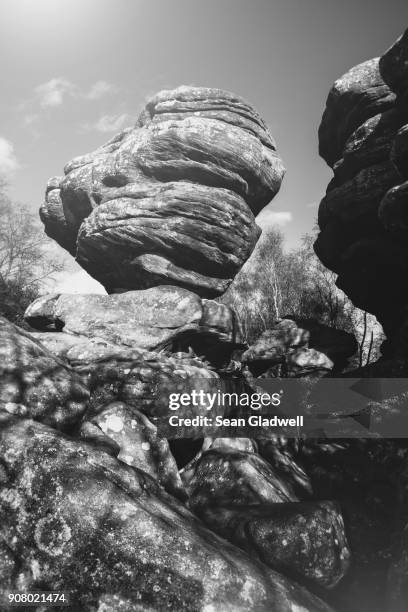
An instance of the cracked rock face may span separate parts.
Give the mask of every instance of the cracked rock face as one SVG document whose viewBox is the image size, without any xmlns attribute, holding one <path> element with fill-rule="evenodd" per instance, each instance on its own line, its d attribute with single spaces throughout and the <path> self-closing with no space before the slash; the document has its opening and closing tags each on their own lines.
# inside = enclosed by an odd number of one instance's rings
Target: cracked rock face
<svg viewBox="0 0 408 612">
<path fill-rule="evenodd" d="M 223 294 L 252 251 L 261 232 L 253 219 L 279 190 L 284 171 L 273 140 L 264 122 L 250 105 L 234 94 L 217 89 L 184 86 L 170 91 L 162 91 L 148 102 L 134 126 L 123 131 L 94 152 L 74 159 L 65 166 L 65 176 L 52 179 L 47 186 L 46 199 L 40 212 L 47 234 L 69 251 L 85 269 L 111 292 L 146 288 L 166 283 L 188 288 L 202 296 L 209 297 Z"/>
<path fill-rule="evenodd" d="M 408 353 L 408 217 L 406 212 L 408 199 L 408 121 L 407 98 L 408 68 L 408 32 L 403 35 L 382 57 L 370 60 L 353 68 L 336 81 L 328 97 L 326 107 L 319 130 L 320 154 L 334 170 L 334 176 L 319 207 L 319 226 L 321 231 L 315 244 L 316 253 L 325 265 L 338 274 L 337 284 L 357 306 L 374 314 L 383 326 L 388 339 L 382 351 L 385 356 L 402 356 Z"/>
</svg>

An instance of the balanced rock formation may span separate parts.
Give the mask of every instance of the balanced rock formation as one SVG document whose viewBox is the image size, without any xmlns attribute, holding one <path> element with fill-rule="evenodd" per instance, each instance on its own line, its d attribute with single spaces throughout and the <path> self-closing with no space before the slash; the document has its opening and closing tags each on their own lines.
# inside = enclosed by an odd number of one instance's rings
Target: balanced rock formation
<svg viewBox="0 0 408 612">
<path fill-rule="evenodd" d="M 47 186 L 46 199 L 40 212 L 47 234 L 74 255 L 79 264 L 106 287 L 108 292 L 147 288 L 162 284 L 179 285 L 207 298 L 222 294 L 252 252 L 260 233 L 254 218 L 279 190 L 284 171 L 273 140 L 264 122 L 250 105 L 234 94 L 217 89 L 185 87 L 160 92 L 147 103 L 134 126 L 123 131 L 92 153 L 75 158 L 64 167 L 65 176 L 52 179 Z"/>
<path fill-rule="evenodd" d="M 383 326 L 388 339 L 383 348 L 384 356 L 406 356 L 408 349 L 408 254 L 407 231 L 408 226 L 406 208 L 408 188 L 408 112 L 407 108 L 408 50 L 408 33 L 406 32 L 382 57 L 367 61 L 353 68 L 336 81 L 329 95 L 319 131 L 320 153 L 335 172 L 319 208 L 320 233 L 315 245 L 316 253 L 324 264 L 338 274 L 337 285 L 349 296 L 356 306 L 374 314 Z"/>
<path fill-rule="evenodd" d="M 7 591 L 68 591 L 72 610 L 229 611 L 324 612 L 330 608 L 307 590 L 333 589 L 348 571 L 349 553 L 341 513 L 336 503 L 314 498 L 309 477 L 286 444 L 285 450 L 272 435 L 267 440 L 231 439 L 234 429 L 191 422 L 211 409 L 211 417 L 240 415 L 239 402 L 209 404 L 209 395 L 255 391 L 248 368 L 288 367 L 292 376 L 326 372 L 334 366 L 327 354 L 309 346 L 311 332 L 286 319 L 247 351 L 234 310 L 209 298 L 223 293 L 252 251 L 260 232 L 254 217 L 279 190 L 284 170 L 267 127 L 251 106 L 233 94 L 214 89 L 183 87 L 160 93 L 147 103 L 136 124 L 91 154 L 75 159 L 65 167 L 65 176 L 50 180 L 40 214 L 47 232 L 108 290 L 109 295 L 47 294 L 30 305 L 24 318 L 37 331 L 23 332 L 12 326 L 6 362 L 6 383 L 0 392 L 0 471 L 0 609 L 8 610 Z M 175 427 L 169 421 L 170 411 L 191 421 Z M 188 400 L 196 390 L 207 398 L 197 403 Z"/>
</svg>

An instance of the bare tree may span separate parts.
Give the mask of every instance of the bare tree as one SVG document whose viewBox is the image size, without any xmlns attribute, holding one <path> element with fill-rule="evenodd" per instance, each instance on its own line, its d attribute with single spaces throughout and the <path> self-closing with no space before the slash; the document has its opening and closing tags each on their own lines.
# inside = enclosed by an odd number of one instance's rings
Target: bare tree
<svg viewBox="0 0 408 612">
<path fill-rule="evenodd" d="M 227 292 L 221 299 L 224 303 L 230 304 L 236 312 L 240 321 L 245 337 L 251 340 L 273 324 L 281 315 L 284 301 L 285 288 L 282 283 L 286 277 L 284 272 L 285 264 L 285 255 L 283 249 L 283 234 L 278 230 L 274 229 L 269 231 L 264 231 L 255 251 L 250 259 L 239 273 Z"/>
<path fill-rule="evenodd" d="M 13 202 L 8 196 L 3 182 L 0 186 L 0 314 L 8 318 L 14 322 L 21 323 L 24 310 L 44 289 L 45 282 L 56 273 L 63 269 L 63 264 L 49 252 L 49 240 L 44 233 L 36 216 L 30 212 L 23 206 Z"/>
<path fill-rule="evenodd" d="M 285 252 L 283 236 L 279 229 L 272 228 L 264 231 L 253 255 L 245 265 L 221 300 L 234 308 L 240 320 L 246 340 L 250 343 L 281 317 L 292 316 L 299 318 L 309 318 L 332 327 L 336 327 L 355 334 L 360 346 L 359 355 L 353 367 L 366 363 L 378 357 L 379 349 L 383 336 L 381 327 L 373 316 L 356 308 L 342 291 L 336 286 L 336 275 L 325 267 L 316 256 L 313 249 L 314 236 L 310 234 L 304 236 L 300 248 Z M 371 339 L 367 348 L 367 339 Z"/>
</svg>

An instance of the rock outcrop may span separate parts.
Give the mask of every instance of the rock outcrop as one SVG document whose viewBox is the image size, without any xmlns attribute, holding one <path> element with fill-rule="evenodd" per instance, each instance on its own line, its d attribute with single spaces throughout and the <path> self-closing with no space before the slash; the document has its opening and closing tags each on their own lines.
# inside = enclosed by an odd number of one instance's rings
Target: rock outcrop
<svg viewBox="0 0 408 612">
<path fill-rule="evenodd" d="M 271 328 L 264 331 L 259 337 L 242 355 L 242 362 L 247 365 L 251 372 L 257 376 L 273 377 L 281 375 L 294 377 L 316 375 L 328 373 L 336 366 L 332 360 L 336 360 L 337 367 L 345 365 L 348 357 L 352 356 L 357 348 L 355 339 L 351 334 L 325 326 L 309 320 L 295 320 L 288 318 L 279 321 Z"/>
<path fill-rule="evenodd" d="M 329 612 L 329 607 L 305 590 L 263 565 L 250 560 L 248 556 L 210 532 L 181 505 L 165 493 L 149 475 L 83 443 L 72 440 L 41 424 L 0 414 L 0 604 L 3 611 L 11 610 L 7 596 L 9 592 L 57 591 L 69 594 L 71 610 L 89 611 L 106 609 L 114 612 L 122 610 L 243 610 L 291 612 L 297 609 L 312 612 Z"/>
<path fill-rule="evenodd" d="M 284 171 L 273 140 L 264 122 L 251 106 L 235 95 L 218 89 L 191 87 L 180 87 L 174 90 L 160 92 L 147 103 L 134 126 L 123 131 L 94 152 L 74 159 L 64 167 L 65 177 L 56 177 L 49 182 L 41 215 L 47 234 L 76 256 L 77 261 L 110 292 L 145 288 L 165 284 L 179 285 L 207 298 L 222 294 L 252 252 L 260 233 L 254 218 L 279 190 Z"/>
<path fill-rule="evenodd" d="M 0 316 L 0 408 L 11 414 L 16 414 L 37 420 L 61 430 L 66 430 L 79 421 L 87 409 L 89 398 L 89 389 L 83 382 L 82 378 L 68 365 L 49 352 L 41 343 L 35 340 L 27 333 Z"/>
<path fill-rule="evenodd" d="M 222 355 L 225 360 L 234 349 L 245 346 L 234 311 L 226 305 L 210 300 L 199 298 L 196 294 L 176 286 L 158 286 L 146 290 L 132 291 L 114 295 L 82 294 L 52 294 L 39 298 L 28 307 L 25 314 L 25 319 L 29 325 L 41 331 L 63 332 L 61 339 L 54 337 L 52 341 L 55 350 L 68 351 L 81 340 L 86 345 L 88 339 L 95 343 L 101 342 L 128 347 L 152 350 L 168 349 L 174 351 L 194 348 L 200 353 L 218 360 Z M 47 343 L 46 336 L 42 335 L 41 339 Z M 72 335 L 76 339 L 71 345 Z"/>
<path fill-rule="evenodd" d="M 245 345 L 234 310 L 209 298 L 223 293 L 252 251 L 260 232 L 253 218 L 279 190 L 284 170 L 267 127 L 251 106 L 232 94 L 214 89 L 184 87 L 160 93 L 147 103 L 136 124 L 102 147 L 67 164 L 64 176 L 50 180 L 41 214 L 47 233 L 65 247 L 90 274 L 103 283 L 110 295 L 47 294 L 30 305 L 24 318 L 37 331 L 25 332 L 4 322 L 0 327 L 4 337 L 0 386 L 0 609 L 8 610 L 7 591 L 47 590 L 70 593 L 70 609 L 89 611 L 229 611 L 324 612 L 330 608 L 312 593 L 336 588 L 348 571 L 350 554 L 341 511 L 334 498 L 315 495 L 309 475 L 298 459 L 298 441 L 282 441 L 271 435 L 264 440 L 232 439 L 235 429 L 190 422 L 208 412 L 208 395 L 256 390 L 255 375 L 276 376 L 282 367 L 289 376 L 319 376 L 331 370 L 335 360 L 346 360 L 351 348 L 342 334 L 284 319 L 249 348 Z M 233 402 L 226 407 L 222 402 L 211 405 L 211 416 L 238 416 L 247 409 Z M 170 409 L 189 421 L 174 428 L 169 422 Z M 193 391 L 207 396 L 197 403 L 190 401 Z"/>
<path fill-rule="evenodd" d="M 407 215 L 408 193 L 408 30 L 381 56 L 354 67 L 336 81 L 329 95 L 319 131 L 320 154 L 333 169 L 334 176 L 319 207 L 320 233 L 315 244 L 315 251 L 324 264 L 338 275 L 337 284 L 358 307 L 374 314 L 382 325 L 387 338 L 382 347 L 382 356 L 379 361 L 348 373 L 349 377 L 406 378 L 408 371 L 408 269 Z M 324 446 L 310 442 L 303 448 L 303 465 L 311 480 L 314 496 L 336 496 L 342 507 L 355 565 L 332 602 L 342 610 L 389 611 L 405 610 L 408 606 L 407 584 L 405 576 L 407 570 L 406 537 L 406 510 L 398 517 L 400 495 L 397 480 L 406 458 L 407 448 L 405 440 L 343 440 Z M 378 423 L 398 413 L 400 399 L 401 415 L 406 414 L 406 400 L 401 396 L 392 402 L 379 403 L 375 417 Z"/>
<path fill-rule="evenodd" d="M 193 477 L 189 483 L 190 495 L 189 504 L 211 529 L 228 539 L 271 567 L 298 579 L 327 587 L 334 587 L 348 570 L 350 553 L 345 535 L 343 521 L 339 508 L 331 502 L 312 502 L 300 503 L 287 479 L 278 473 L 265 461 L 255 453 L 236 449 L 225 440 L 224 444 L 209 448 L 200 458 Z"/>
<path fill-rule="evenodd" d="M 334 364 L 334 371 L 341 371 L 348 365 L 348 360 L 354 356 L 358 349 L 358 344 L 354 335 L 341 329 L 339 329 L 320 323 L 315 320 L 296 317 L 295 321 L 299 328 L 305 329 L 309 332 L 308 347 L 326 355 Z"/>
<path fill-rule="evenodd" d="M 319 207 L 320 234 L 315 244 L 316 253 L 324 264 L 338 274 L 337 284 L 357 306 L 375 315 L 383 326 L 387 339 L 383 347 L 383 354 L 388 357 L 406 356 L 408 349 L 407 325 L 408 321 L 408 260 L 406 203 L 408 190 L 407 148 L 408 114 L 406 103 L 408 70 L 407 64 L 408 36 L 407 31 L 383 56 L 356 66 L 336 81 L 329 95 L 319 131 L 320 154 L 334 170 L 334 176 Z"/>
</svg>

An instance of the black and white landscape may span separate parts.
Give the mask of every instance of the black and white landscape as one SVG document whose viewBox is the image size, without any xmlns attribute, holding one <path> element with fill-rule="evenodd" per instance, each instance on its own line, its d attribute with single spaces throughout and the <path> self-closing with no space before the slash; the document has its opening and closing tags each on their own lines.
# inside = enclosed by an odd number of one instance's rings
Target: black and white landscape
<svg viewBox="0 0 408 612">
<path fill-rule="evenodd" d="M 404 431 L 408 388 L 408 141 L 408 15 L 403 3 L 391 2 L 396 14 L 373 21 L 356 11 L 365 30 L 395 32 L 383 47 L 373 34 L 351 44 L 354 61 L 339 72 L 337 58 L 350 54 L 346 34 L 327 60 L 329 83 L 317 106 L 322 118 L 307 145 L 298 129 L 287 138 L 273 117 L 274 99 L 251 94 L 251 81 L 268 82 L 262 39 L 245 20 L 253 16 L 262 32 L 270 20 L 299 24 L 294 4 L 304 17 L 305 57 L 321 25 L 341 16 L 325 6 L 312 26 L 299 3 L 227 2 L 219 11 L 215 3 L 156 2 L 158 30 L 176 28 L 165 44 L 157 43 L 158 62 L 154 60 L 156 28 L 146 3 L 117 0 L 60 2 L 70 13 L 65 18 L 49 0 L 39 0 L 36 11 L 26 2 L 4 0 L 4 39 L 15 68 L 16 87 L 6 71 L 12 104 L 4 97 L 0 115 L 18 115 L 21 123 L 0 125 L 0 611 L 66 609 L 75 612 L 330 612 L 402 612 L 408 609 L 408 426 Z M 255 431 L 182 424 L 173 435 L 167 423 L 173 409 L 188 420 L 204 414 L 236 419 L 245 413 L 239 401 L 207 408 L 179 398 L 220 393 L 253 396 L 271 385 L 294 383 L 302 390 L 324 383 L 329 390 L 320 427 L 313 436 L 262 426 Z M 317 152 L 331 170 L 304 170 L 305 188 L 322 201 L 289 203 L 287 193 L 300 197 L 283 149 L 297 143 L 311 154 L 306 164 L 318 165 Z M 262 65 L 241 65 L 248 77 L 227 78 L 222 64 L 229 56 L 228 35 L 233 49 L 247 45 L 249 56 L 263 55 Z M 293 63 L 284 31 L 279 43 L 268 41 L 269 52 L 283 55 L 273 74 L 273 89 L 294 88 L 279 72 Z M 188 78 L 212 33 L 226 54 L 218 65 L 206 58 L 203 84 L 199 63 L 193 86 Z M 61 46 L 55 53 L 64 68 L 56 72 L 52 45 L 40 46 L 30 60 L 28 41 L 47 27 L 54 42 L 61 27 Z M 338 390 L 349 379 L 360 381 L 360 407 L 343 405 Z M 43 203 L 23 202 L 39 166 L 44 194 Z M 98 29 L 115 28 L 111 42 L 102 36 L 99 64 L 90 43 Z M 152 72 L 129 110 L 137 76 L 148 66 Z M 18 77 L 31 64 L 40 81 L 30 89 Z M 116 83 L 111 77 L 125 50 L 129 60 Z M 211 18 L 213 26 L 194 40 L 192 30 Z M 332 407 L 338 428 L 329 433 L 324 421 Z M 279 408 L 295 415 L 305 409 L 295 401 Z M 100 114 L 109 99 L 117 114 Z M 89 26 L 88 56 L 80 54 Z M 359 430 L 344 426 L 350 417 Z M 362 55 L 371 48 L 375 59 Z M 172 48 L 180 64 L 175 69 Z"/>
</svg>

